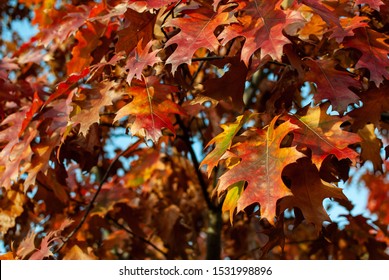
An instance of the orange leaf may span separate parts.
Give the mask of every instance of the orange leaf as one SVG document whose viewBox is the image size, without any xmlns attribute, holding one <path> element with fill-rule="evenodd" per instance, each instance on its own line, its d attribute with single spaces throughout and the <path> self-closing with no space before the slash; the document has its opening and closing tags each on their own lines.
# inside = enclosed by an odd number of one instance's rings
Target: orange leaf
<svg viewBox="0 0 389 280">
<path fill-rule="evenodd" d="M 160 84 L 158 78 L 154 77 L 149 77 L 143 82 L 129 88 L 128 94 L 132 96 L 133 100 L 128 104 L 121 108 L 117 113 L 114 122 L 122 118 L 122 117 L 130 115 L 135 117 L 135 119 L 130 126 L 132 134 L 157 142 L 162 135 L 162 129 L 166 128 L 175 134 L 175 130 L 171 118 L 176 114 L 184 114 L 181 108 L 174 102 L 167 98 L 167 95 L 177 91 L 176 87 Z"/>
<path fill-rule="evenodd" d="M 319 168 L 326 157 L 331 154 L 334 154 L 339 160 L 349 158 L 355 165 L 358 153 L 347 146 L 357 143 L 361 141 L 361 139 L 357 134 L 348 132 L 342 129 L 341 125 L 350 118 L 346 117 L 332 116 L 326 114 L 329 104 L 327 103 L 323 105 L 315 107 L 309 107 L 305 116 L 295 115 L 287 117 L 291 122 L 302 129 L 295 131 L 294 143 L 298 145 L 298 147 L 308 147 L 312 152 L 312 162 Z"/>
<path fill-rule="evenodd" d="M 259 203 L 261 208 L 261 217 L 266 219 L 273 224 L 273 218 L 276 214 L 276 204 L 278 199 L 291 194 L 290 190 L 286 187 L 281 178 L 281 174 L 284 167 L 291 163 L 295 162 L 298 158 L 305 157 L 302 153 L 298 152 L 295 147 L 280 148 L 281 142 L 287 134 L 298 128 L 297 126 L 289 122 L 284 123 L 275 128 L 275 124 L 278 118 L 277 116 L 271 122 L 267 129 L 257 129 L 248 131 L 241 136 L 247 138 L 242 142 L 236 144 L 230 150 L 235 156 L 241 159 L 241 162 L 234 166 L 220 177 L 217 191 L 219 195 L 235 183 L 242 181 L 247 181 L 247 186 L 240 197 L 237 202 L 237 212 L 243 211 L 246 207 L 255 203 Z"/>
<path fill-rule="evenodd" d="M 96 86 L 91 89 L 84 89 L 77 94 L 82 97 L 80 101 L 74 100 L 73 106 L 75 107 L 74 111 L 78 113 L 72 117 L 71 121 L 76 124 L 80 124 L 80 133 L 86 136 L 88 132 L 90 126 L 94 123 L 100 123 L 100 112 L 103 107 L 110 105 L 112 105 L 112 101 L 117 95 L 113 88 L 117 84 L 113 81 L 103 81 Z"/>
<path fill-rule="evenodd" d="M 234 137 L 248 120 L 252 115 L 247 112 L 245 114 L 237 117 L 235 123 L 223 124 L 221 126 L 224 131 L 218 135 L 209 142 L 206 147 L 211 146 L 209 145 L 215 144 L 215 148 L 205 157 L 201 163 L 201 165 L 207 165 L 207 172 L 209 177 L 214 167 L 218 166 L 218 163 L 224 154 L 231 146 Z"/>
</svg>

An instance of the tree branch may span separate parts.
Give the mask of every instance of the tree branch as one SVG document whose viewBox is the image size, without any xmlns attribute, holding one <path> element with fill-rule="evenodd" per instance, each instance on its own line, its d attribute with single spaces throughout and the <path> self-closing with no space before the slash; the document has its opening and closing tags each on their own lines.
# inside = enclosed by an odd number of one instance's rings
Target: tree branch
<svg viewBox="0 0 389 280">
<path fill-rule="evenodd" d="M 168 258 L 166 253 L 163 251 L 150 241 L 142 237 L 137 235 L 132 231 L 124 225 L 120 223 L 109 215 L 108 214 L 106 218 L 115 224 L 115 225 L 124 230 L 132 236 L 138 239 L 147 244 L 160 253 L 167 259 Z"/>
<path fill-rule="evenodd" d="M 191 156 L 195 171 L 199 181 L 202 192 L 204 198 L 208 208 L 211 210 L 216 211 L 218 208 L 212 202 L 209 195 L 208 190 L 207 191 L 208 186 L 205 181 L 203 175 L 201 171 L 199 162 L 196 155 L 192 145 L 191 138 L 191 137 L 188 132 L 188 129 L 183 122 L 180 116 L 176 115 L 177 122 L 183 132 L 183 136 L 182 137 L 184 141 L 187 145 L 189 152 Z"/>
<path fill-rule="evenodd" d="M 128 153 L 131 152 L 137 148 L 141 142 L 139 139 L 138 141 L 131 145 L 125 150 L 124 150 L 114 158 L 108 167 L 103 177 L 100 182 L 95 194 L 89 203 L 83 216 L 77 226 L 68 234 L 66 238 L 62 239 L 62 243 L 55 251 L 55 253 L 58 253 L 69 240 L 82 226 L 93 208 L 97 198 L 102 188 L 102 187 L 108 178 L 111 171 L 113 167 L 119 159 L 119 158 Z"/>
</svg>

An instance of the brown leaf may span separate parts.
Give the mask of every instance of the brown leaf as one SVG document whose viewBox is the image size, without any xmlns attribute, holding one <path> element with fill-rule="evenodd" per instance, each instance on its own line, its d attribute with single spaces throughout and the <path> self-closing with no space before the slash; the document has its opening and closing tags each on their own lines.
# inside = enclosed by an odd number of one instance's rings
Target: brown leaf
<svg viewBox="0 0 389 280">
<path fill-rule="evenodd" d="M 292 164 L 285 168 L 283 174 L 285 176 L 291 181 L 291 190 L 293 194 L 292 196 L 288 196 L 282 199 L 280 203 L 281 211 L 282 212 L 288 208 L 298 207 L 302 212 L 306 221 L 315 225 L 316 232 L 320 233 L 322 225 L 324 221 L 331 221 L 326 211 L 323 206 L 323 200 L 326 198 L 335 198 L 347 200 L 346 196 L 343 194 L 341 189 L 320 179 L 318 170 L 316 166 L 310 162 L 309 158 L 304 158 L 297 161 L 299 164 Z"/>
<path fill-rule="evenodd" d="M 24 205 L 27 200 L 26 196 L 21 192 L 10 189 L 4 191 L 0 197 L 0 234 L 6 234 L 9 229 L 15 227 L 16 223 L 15 219 L 21 215 L 24 211 Z"/>
<path fill-rule="evenodd" d="M 112 81 L 104 81 L 95 86 L 91 89 L 82 89 L 73 100 L 73 110 L 74 114 L 70 120 L 75 124 L 80 124 L 80 131 L 79 131 L 82 135 L 86 136 L 89 130 L 90 126 L 94 123 L 100 123 L 100 113 L 105 106 L 112 105 L 112 100 L 120 95 L 113 89 L 116 85 L 116 82 Z"/>
<path fill-rule="evenodd" d="M 362 150 L 360 156 L 362 161 L 370 160 L 372 162 L 374 170 L 382 171 L 382 166 L 383 162 L 380 153 L 382 145 L 382 141 L 376 137 L 374 124 L 366 124 L 364 128 L 358 130 L 358 134 L 362 140 L 360 144 Z"/>
<path fill-rule="evenodd" d="M 77 245 L 75 245 L 64 255 L 63 260 L 95 260 L 96 258 L 88 254 L 83 252 L 83 250 Z"/>
</svg>

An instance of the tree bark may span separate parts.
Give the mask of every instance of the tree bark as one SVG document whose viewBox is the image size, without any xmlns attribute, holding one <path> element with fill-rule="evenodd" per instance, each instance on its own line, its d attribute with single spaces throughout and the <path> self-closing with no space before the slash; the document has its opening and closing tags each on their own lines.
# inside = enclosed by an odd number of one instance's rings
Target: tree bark
<svg viewBox="0 0 389 280">
<path fill-rule="evenodd" d="M 207 250 L 206 259 L 209 260 L 219 260 L 221 257 L 221 236 L 222 220 L 221 211 L 220 209 L 216 209 L 214 210 L 210 210 L 208 216 L 208 223 L 209 221 L 207 232 Z"/>
</svg>

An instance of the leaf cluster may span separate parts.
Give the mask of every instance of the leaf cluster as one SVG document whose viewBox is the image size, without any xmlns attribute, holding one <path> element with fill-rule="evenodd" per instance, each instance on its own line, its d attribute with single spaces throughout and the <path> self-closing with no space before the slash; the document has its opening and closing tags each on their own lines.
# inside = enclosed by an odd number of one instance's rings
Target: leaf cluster
<svg viewBox="0 0 389 280">
<path fill-rule="evenodd" d="M 303 0 L 174 0 L 32 1 L 20 0 L 14 5 L 0 3 L 0 17 L 10 23 L 17 18 L 26 18 L 40 31 L 26 43 L 15 38 L 1 45 L 0 78 L 0 229 L 7 253 L 0 258 L 12 259 L 191 259 L 214 258 L 247 259 L 263 258 L 292 259 L 388 259 L 388 215 L 389 45 L 389 3 L 385 0 L 351 0 L 329 1 Z M 375 221 L 365 215 L 352 215 L 354 207 L 339 184 L 354 182 L 369 189 L 368 212 L 377 216 Z M 345 209 L 340 221 L 331 221 L 324 199 Z"/>
</svg>

